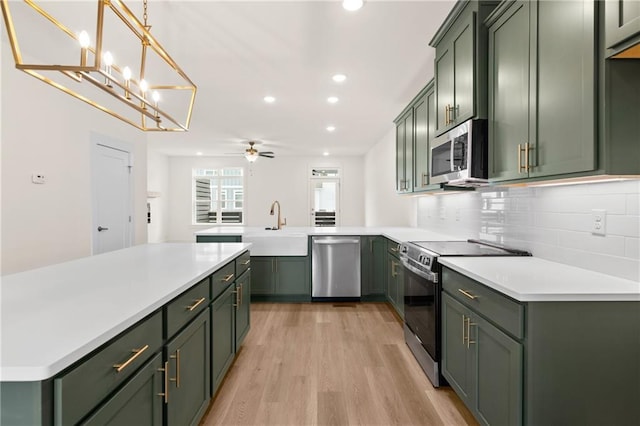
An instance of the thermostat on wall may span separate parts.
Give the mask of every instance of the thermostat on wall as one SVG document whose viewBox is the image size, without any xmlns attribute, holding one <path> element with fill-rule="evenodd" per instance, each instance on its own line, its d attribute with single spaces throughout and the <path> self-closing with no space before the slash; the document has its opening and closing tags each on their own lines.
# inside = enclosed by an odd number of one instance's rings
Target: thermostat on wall
<svg viewBox="0 0 640 426">
<path fill-rule="evenodd" d="M 40 173 L 36 173 L 32 174 L 32 182 L 35 184 L 44 184 L 45 182 L 45 175 Z"/>
</svg>

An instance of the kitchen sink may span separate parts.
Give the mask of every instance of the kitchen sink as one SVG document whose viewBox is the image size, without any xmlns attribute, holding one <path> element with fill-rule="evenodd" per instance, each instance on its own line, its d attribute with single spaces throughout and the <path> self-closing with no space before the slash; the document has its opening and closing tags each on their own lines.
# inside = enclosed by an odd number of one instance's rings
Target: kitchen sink
<svg viewBox="0 0 640 426">
<path fill-rule="evenodd" d="M 308 238 L 307 234 L 301 233 L 288 233 L 281 230 L 270 230 L 259 233 L 251 233 L 243 235 L 242 241 L 253 244 L 250 250 L 252 256 L 306 256 L 308 251 Z"/>
</svg>

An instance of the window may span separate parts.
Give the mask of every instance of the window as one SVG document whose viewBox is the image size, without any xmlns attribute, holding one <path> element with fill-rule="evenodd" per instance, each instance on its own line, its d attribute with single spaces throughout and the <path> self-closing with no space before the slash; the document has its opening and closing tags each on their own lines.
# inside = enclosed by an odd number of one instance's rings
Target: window
<svg viewBox="0 0 640 426">
<path fill-rule="evenodd" d="M 194 224 L 221 224 L 228 223 L 243 224 L 244 190 L 244 168 L 223 168 L 221 169 L 193 169 L 194 195 L 193 211 L 194 211 Z"/>
</svg>

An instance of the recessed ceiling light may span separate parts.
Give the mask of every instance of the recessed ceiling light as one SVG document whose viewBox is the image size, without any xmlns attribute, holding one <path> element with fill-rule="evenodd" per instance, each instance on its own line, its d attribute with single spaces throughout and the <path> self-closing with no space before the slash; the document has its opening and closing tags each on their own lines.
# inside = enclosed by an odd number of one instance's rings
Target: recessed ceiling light
<svg viewBox="0 0 640 426">
<path fill-rule="evenodd" d="M 327 102 L 328 102 L 332 104 L 334 104 L 338 102 L 340 100 L 336 97 L 334 96 L 330 96 L 332 97 L 327 98 Z"/>
<path fill-rule="evenodd" d="M 335 74 L 332 78 L 334 82 L 340 83 L 345 81 L 346 79 L 346 75 L 342 74 Z"/>
<path fill-rule="evenodd" d="M 336 127 L 334 126 L 330 126 L 332 125 L 328 126 L 327 125 L 326 129 L 328 132 L 332 132 L 336 130 Z"/>
<path fill-rule="evenodd" d="M 329 156 L 329 152 L 325 152 L 327 151 L 323 152 L 323 156 Z"/>
<path fill-rule="evenodd" d="M 276 97 L 270 96 L 266 96 L 263 98 L 266 103 L 274 103 L 276 99 L 274 98 Z"/>
<path fill-rule="evenodd" d="M 364 1 L 362 0 L 343 0 L 342 4 L 344 9 L 345 9 L 349 11 L 355 11 L 360 9 L 363 5 Z"/>
<path fill-rule="evenodd" d="M 201 156 L 204 154 L 201 152 L 197 152 L 196 154 L 197 156 Z"/>
</svg>

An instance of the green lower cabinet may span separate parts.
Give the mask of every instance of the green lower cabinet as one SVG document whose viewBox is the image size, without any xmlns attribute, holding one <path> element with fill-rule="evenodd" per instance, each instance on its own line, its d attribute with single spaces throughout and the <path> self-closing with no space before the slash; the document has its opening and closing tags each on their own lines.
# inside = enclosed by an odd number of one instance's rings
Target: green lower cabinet
<svg viewBox="0 0 640 426">
<path fill-rule="evenodd" d="M 158 354 L 133 376 L 130 381 L 81 424 L 89 426 L 96 425 L 107 425 L 120 426 L 125 425 L 148 426 L 162 426 L 163 405 L 163 386 L 162 355 Z"/>
<path fill-rule="evenodd" d="M 259 257 L 251 257 L 252 272 L 251 277 L 251 294 L 254 299 L 277 301 L 310 301 L 311 297 L 309 256 L 280 256 L 276 257 L 268 256 L 261 256 Z"/>
<path fill-rule="evenodd" d="M 361 236 L 361 296 L 362 300 L 384 300 L 386 289 L 386 239 L 381 236 Z"/>
<path fill-rule="evenodd" d="M 250 329 L 250 316 L 251 282 L 251 269 L 249 269 L 236 280 L 236 304 L 235 327 L 235 351 L 237 352 L 243 341 Z"/>
<path fill-rule="evenodd" d="M 443 348 L 442 367 L 443 375 L 482 425 L 522 425 L 523 353 L 522 344 L 508 336 L 490 323 L 443 292 Z"/>
<path fill-rule="evenodd" d="M 164 391 L 166 398 L 166 424 L 170 426 L 197 425 L 207 409 L 210 399 L 210 331 L 209 312 L 205 310 L 182 331 L 175 336 L 165 347 L 166 367 L 165 373 L 168 377 L 168 387 Z"/>
<path fill-rule="evenodd" d="M 212 304 L 210 309 L 211 313 L 211 390 L 211 394 L 214 395 L 223 379 L 234 358 L 235 352 L 235 322 L 236 314 L 235 307 L 237 294 L 235 284 L 228 287 Z"/>
<path fill-rule="evenodd" d="M 389 301 L 393 306 L 402 319 L 404 316 L 404 270 L 399 258 L 389 253 L 387 255 L 387 290 L 386 294 Z"/>
</svg>

